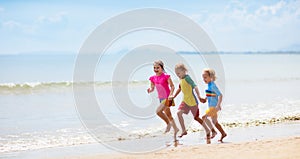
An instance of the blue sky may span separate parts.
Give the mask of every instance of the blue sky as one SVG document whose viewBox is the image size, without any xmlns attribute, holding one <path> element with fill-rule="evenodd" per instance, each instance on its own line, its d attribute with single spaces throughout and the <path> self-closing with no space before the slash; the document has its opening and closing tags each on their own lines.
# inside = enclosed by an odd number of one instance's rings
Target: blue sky
<svg viewBox="0 0 300 159">
<path fill-rule="evenodd" d="M 135 1 L 68 1 L 35 1 L 31 0 L 25 1 L 17 0 L 15 1 L 0 1 L 0 54 L 11 54 L 52 51 L 67 52 L 78 52 L 83 42 L 94 29 L 106 20 L 121 13 L 134 9 L 151 7 L 169 9 L 180 13 L 192 19 L 196 22 L 207 32 L 219 51 L 300 51 L 300 1 L 278 1 L 274 0 L 254 1 L 204 1 L 198 0 L 185 2 L 179 1 L 162 1 L 158 0 L 154 1 L 145 0 Z M 128 39 L 124 39 L 122 43 L 118 44 L 118 49 L 128 49 L 126 45 L 130 46 L 137 45 L 136 43 L 130 43 Z M 138 35 L 131 35 L 129 39 L 138 41 Z M 162 40 L 171 41 L 175 37 L 168 36 Z M 148 35 L 152 40 L 158 37 Z M 177 49 L 185 49 L 184 45 Z M 142 34 L 152 34 L 147 31 Z M 172 45 L 170 42 L 165 45 Z"/>
</svg>

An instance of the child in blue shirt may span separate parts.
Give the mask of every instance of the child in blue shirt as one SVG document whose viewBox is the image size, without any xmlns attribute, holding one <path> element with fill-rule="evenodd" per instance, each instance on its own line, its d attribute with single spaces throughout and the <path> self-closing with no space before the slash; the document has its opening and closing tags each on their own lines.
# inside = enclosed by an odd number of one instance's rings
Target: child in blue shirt
<svg viewBox="0 0 300 159">
<path fill-rule="evenodd" d="M 215 71 L 212 69 L 204 69 L 202 76 L 205 83 L 208 84 L 208 88 L 206 91 L 206 97 L 208 101 L 208 110 L 207 108 L 206 113 L 202 118 L 206 123 L 207 125 L 211 125 L 209 120 L 206 118 L 210 117 L 211 118 L 213 123 L 218 130 L 220 131 L 221 135 L 220 142 L 223 142 L 223 137 L 224 139 L 227 135 L 220 124 L 219 123 L 217 117 L 217 113 L 220 109 L 221 111 L 221 104 L 223 96 L 214 82 L 216 80 Z M 213 134 L 212 136 L 216 135 L 217 134 Z"/>
</svg>

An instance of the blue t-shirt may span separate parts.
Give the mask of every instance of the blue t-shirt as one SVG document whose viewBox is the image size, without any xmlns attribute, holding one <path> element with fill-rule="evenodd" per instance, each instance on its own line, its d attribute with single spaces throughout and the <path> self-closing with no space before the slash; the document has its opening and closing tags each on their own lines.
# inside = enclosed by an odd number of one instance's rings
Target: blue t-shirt
<svg viewBox="0 0 300 159">
<path fill-rule="evenodd" d="M 221 94 L 222 96 L 222 94 L 219 90 L 215 83 L 213 81 L 209 83 L 208 84 L 208 89 L 206 90 L 206 94 L 208 101 L 208 106 L 211 107 L 216 107 L 218 102 L 218 98 Z"/>
</svg>

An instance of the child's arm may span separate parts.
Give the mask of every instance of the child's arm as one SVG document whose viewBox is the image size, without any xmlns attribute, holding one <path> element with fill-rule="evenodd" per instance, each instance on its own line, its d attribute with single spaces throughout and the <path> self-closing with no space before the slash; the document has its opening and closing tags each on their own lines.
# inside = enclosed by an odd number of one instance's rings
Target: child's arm
<svg viewBox="0 0 300 159">
<path fill-rule="evenodd" d="M 194 87 L 194 88 L 198 98 L 199 99 L 201 103 L 205 103 L 206 101 L 206 99 L 205 98 L 201 98 L 199 90 L 197 86 Z"/>
<path fill-rule="evenodd" d="M 170 97 L 173 99 L 177 97 L 177 96 L 181 91 L 181 87 L 179 85 L 179 87 L 176 91 L 174 96 Z"/>
<path fill-rule="evenodd" d="M 216 106 L 216 108 L 218 111 L 221 110 L 221 105 L 223 97 L 222 93 L 220 91 L 216 85 L 213 85 L 213 89 L 214 91 L 218 96 L 218 102 Z"/>
<path fill-rule="evenodd" d="M 173 82 L 171 78 L 169 78 L 168 81 L 169 87 L 170 85 L 170 90 L 169 99 L 172 99 L 173 98 L 173 94 L 175 89 Z"/>
<path fill-rule="evenodd" d="M 147 89 L 147 92 L 150 93 L 154 91 L 155 86 L 153 82 L 151 82 L 150 86 L 151 87 Z"/>
<path fill-rule="evenodd" d="M 218 102 L 216 108 L 217 110 L 221 110 L 221 105 L 223 96 L 221 95 L 223 94 L 219 95 L 218 100 Z"/>
</svg>

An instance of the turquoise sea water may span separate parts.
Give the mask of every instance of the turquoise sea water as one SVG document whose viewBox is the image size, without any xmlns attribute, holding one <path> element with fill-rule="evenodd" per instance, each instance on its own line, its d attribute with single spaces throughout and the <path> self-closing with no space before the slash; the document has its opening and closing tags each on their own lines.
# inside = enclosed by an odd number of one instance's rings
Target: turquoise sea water
<svg viewBox="0 0 300 159">
<path fill-rule="evenodd" d="M 0 155 L 8 153 L 59 147 L 92 143 L 97 142 L 88 133 L 82 124 L 75 104 L 72 87 L 73 83 L 73 74 L 76 55 L 0 55 Z M 229 126 L 235 125 L 239 126 L 254 125 L 267 122 L 286 120 L 295 120 L 291 117 L 300 117 L 300 92 L 299 88 L 300 80 L 300 54 L 224 54 L 220 55 L 225 73 L 225 83 L 223 108 L 220 114 L 220 123 Z M 112 76 L 116 65 L 123 56 L 117 55 L 107 55 L 99 60 L 99 68 L 95 70 L 95 93 L 100 106 L 104 114 L 111 124 L 125 131 L 135 133 L 140 137 L 147 136 L 159 136 L 165 125 L 153 112 L 149 118 L 145 119 L 132 118 L 120 110 L 115 101 L 111 87 Z M 151 103 L 152 97 L 145 92 L 149 85 L 148 79 L 153 73 L 151 64 L 142 67 L 131 75 L 128 90 L 129 97 L 135 105 L 143 106 Z M 203 95 L 206 87 L 201 78 L 201 73 L 205 65 L 199 56 L 195 54 L 183 54 L 184 59 L 189 63 L 191 70 L 195 75 L 194 79 Z M 135 138 L 135 136 L 127 136 L 108 134 L 106 138 L 110 141 L 117 141 L 121 138 L 125 140 Z M 178 81 L 171 66 L 166 70 L 171 76 L 177 89 Z M 190 129 L 201 129 L 193 121 L 190 125 Z M 206 108 L 206 104 L 200 104 L 201 114 Z M 178 107 L 173 107 L 172 112 L 176 112 Z M 176 103 L 180 102 L 181 96 L 176 99 Z M 158 105 L 152 105 L 154 110 Z M 84 85 L 90 83 L 78 83 Z"/>
</svg>

